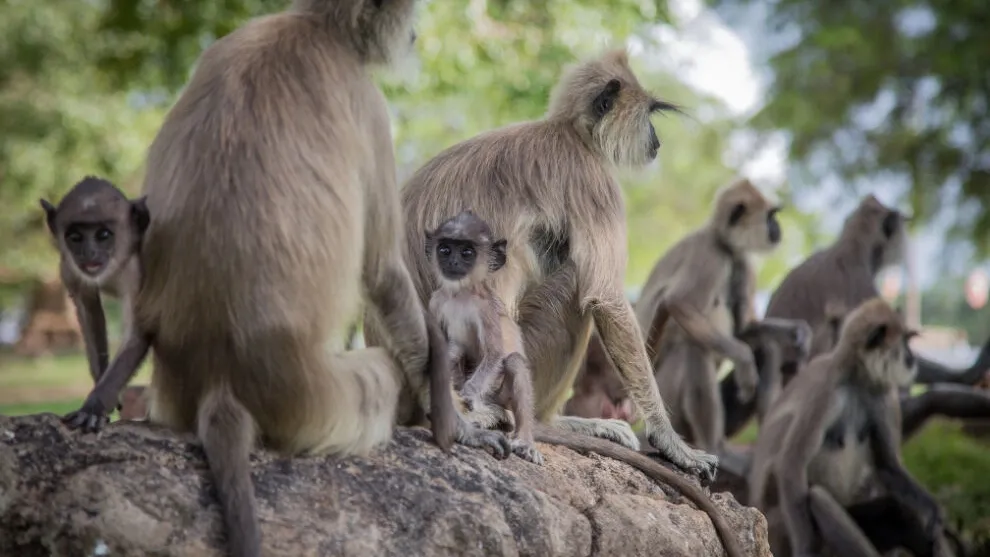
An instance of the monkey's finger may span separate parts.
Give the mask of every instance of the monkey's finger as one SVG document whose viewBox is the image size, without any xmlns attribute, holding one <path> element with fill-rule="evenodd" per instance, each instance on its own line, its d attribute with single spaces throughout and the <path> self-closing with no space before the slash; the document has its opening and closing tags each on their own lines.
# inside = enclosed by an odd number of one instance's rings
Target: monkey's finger
<svg viewBox="0 0 990 557">
<path fill-rule="evenodd" d="M 67 415 L 62 418 L 62 422 L 71 429 L 77 429 L 84 423 L 85 417 L 79 411 L 75 411 Z"/>
</svg>

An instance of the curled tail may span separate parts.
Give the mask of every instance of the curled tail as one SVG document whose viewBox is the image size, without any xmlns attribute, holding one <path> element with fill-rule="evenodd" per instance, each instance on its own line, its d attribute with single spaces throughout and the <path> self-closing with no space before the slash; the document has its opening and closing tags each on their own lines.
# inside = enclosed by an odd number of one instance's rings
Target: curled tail
<svg viewBox="0 0 990 557">
<path fill-rule="evenodd" d="M 249 456 L 255 441 L 255 426 L 251 415 L 226 387 L 219 387 L 210 392 L 201 403 L 198 413 L 198 435 L 204 447 L 208 464 L 213 476 L 227 532 L 229 552 L 232 557 L 261 557 L 261 540 L 256 501 L 251 477 Z"/>
<path fill-rule="evenodd" d="M 644 454 L 627 448 L 612 442 L 569 431 L 553 428 L 540 423 L 535 426 L 535 441 L 564 446 L 582 453 L 593 452 L 628 464 L 636 468 L 651 478 L 674 486 L 709 516 L 721 540 L 728 557 L 743 557 L 744 554 L 731 528 L 709 498 L 697 487 Z"/>
</svg>

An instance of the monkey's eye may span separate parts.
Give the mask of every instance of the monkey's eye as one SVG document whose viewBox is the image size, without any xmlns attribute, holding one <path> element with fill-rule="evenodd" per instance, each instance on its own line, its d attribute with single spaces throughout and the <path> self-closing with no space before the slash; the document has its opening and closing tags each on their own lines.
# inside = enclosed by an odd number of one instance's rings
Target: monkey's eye
<svg viewBox="0 0 990 557">
<path fill-rule="evenodd" d="M 476 251 L 472 248 L 464 248 L 461 253 L 462 257 L 469 258 L 474 257 Z"/>
<path fill-rule="evenodd" d="M 65 234 L 65 239 L 71 243 L 77 244 L 83 241 L 83 235 L 79 231 L 75 230 L 71 230 Z"/>
<path fill-rule="evenodd" d="M 451 250 L 448 246 L 444 245 L 441 245 L 437 250 L 437 252 L 441 255 L 445 256 L 449 256 L 451 252 Z"/>
<path fill-rule="evenodd" d="M 100 228 L 97 232 L 95 236 L 98 241 L 105 241 L 112 237 L 113 235 L 112 231 L 107 228 Z"/>
</svg>

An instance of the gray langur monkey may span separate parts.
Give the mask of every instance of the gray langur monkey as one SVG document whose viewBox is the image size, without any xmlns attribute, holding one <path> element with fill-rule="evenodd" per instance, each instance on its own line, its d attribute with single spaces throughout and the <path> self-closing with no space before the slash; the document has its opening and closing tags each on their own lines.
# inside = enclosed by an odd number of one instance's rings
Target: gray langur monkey
<svg viewBox="0 0 990 557">
<path fill-rule="evenodd" d="M 486 400 L 494 393 L 499 405 L 511 408 L 514 424 L 514 439 L 510 442 L 513 452 L 531 462 L 542 465 L 543 457 L 533 443 L 533 399 L 531 374 L 525 358 L 517 352 L 504 354 L 503 344 L 520 345 L 518 325 L 509 318 L 501 301 L 486 283 L 486 279 L 504 266 L 506 258 L 506 239 L 495 240 L 487 223 L 470 211 L 464 211 L 443 222 L 436 230 L 425 232 L 427 257 L 434 263 L 440 286 L 430 298 L 429 307 L 448 340 L 449 359 L 455 384 L 461 384 L 459 394 L 465 400 L 469 410 L 468 419 L 487 428 L 495 426 L 504 412 L 492 412 Z"/>
<path fill-rule="evenodd" d="M 74 185 L 56 206 L 43 198 L 39 202 L 46 214 L 46 222 L 60 253 L 60 276 L 74 304 L 82 331 L 90 374 L 95 385 L 99 385 L 109 365 L 109 351 L 105 317 L 101 294 L 121 299 L 124 333 L 119 353 L 129 355 L 140 341 L 132 326 L 131 305 L 141 283 L 140 251 L 144 234 L 150 223 L 150 215 L 144 196 L 131 201 L 109 181 L 87 175 Z M 115 408 L 122 408 L 116 397 L 125 384 L 115 385 L 104 380 L 103 398 L 88 399 L 84 407 L 91 410 L 102 409 L 104 424 L 107 414 Z M 66 419 L 70 425 L 92 431 L 100 426 L 97 417 L 72 413 Z"/>
<path fill-rule="evenodd" d="M 654 266 L 634 307 L 649 353 L 653 354 L 657 382 L 666 399 L 675 429 L 689 441 L 708 451 L 721 453 L 724 443 L 724 415 L 717 378 L 717 367 L 721 357 L 728 357 L 734 362 L 739 401 L 744 402 L 753 399 L 760 380 L 750 346 L 734 337 L 735 319 L 730 302 L 730 286 L 734 263 L 752 254 L 773 251 L 781 241 L 781 229 L 776 215 L 780 208 L 772 203 L 747 179 L 739 179 L 720 190 L 716 196 L 711 216 L 707 223 L 675 244 Z M 743 309 L 740 315 L 748 315 L 750 311 Z"/>
<path fill-rule="evenodd" d="M 402 224 L 389 116 L 385 99 L 368 68 L 385 64 L 414 43 L 414 0 L 295 0 L 286 12 L 255 18 L 207 47 L 149 149 L 144 189 L 153 218 L 142 245 L 143 283 L 133 303 L 135 326 L 152 346 L 154 370 L 148 391 L 149 421 L 196 435 L 202 441 L 224 520 L 230 553 L 237 557 L 260 557 L 263 545 L 248 455 L 259 440 L 280 454 L 366 454 L 390 440 L 395 424 L 411 424 L 429 414 L 435 441 L 446 450 L 455 442 L 490 448 L 500 457 L 511 452 L 506 436 L 469 425 L 453 404 L 444 336 L 417 296 L 403 259 Z M 365 299 L 368 316 L 384 330 L 385 344 L 364 350 L 344 350 L 346 330 Z"/>
<path fill-rule="evenodd" d="M 771 297 L 766 313 L 768 317 L 806 320 L 815 332 L 811 353 L 812 358 L 829 349 L 832 335 L 825 309 L 827 301 L 837 301 L 852 309 L 867 299 L 880 295 L 875 285 L 877 274 L 886 267 L 901 263 L 907 241 L 906 216 L 884 205 L 874 195 L 867 195 L 847 218 L 839 235 L 832 245 L 813 254 L 787 274 Z M 932 415 L 939 414 L 959 418 L 990 417 L 990 397 L 968 386 L 978 381 L 990 367 L 990 341 L 986 341 L 975 363 L 961 373 L 952 371 L 938 363 L 919 357 L 917 381 L 923 383 L 957 383 L 953 385 L 935 385 L 924 394 L 912 396 L 906 388 L 901 391 L 900 404 L 906 433 L 913 432 Z M 797 373 L 792 366 L 784 365 L 783 377 L 785 384 Z"/>
<path fill-rule="evenodd" d="M 900 461 L 898 446 L 888 413 L 892 412 L 890 392 L 913 381 L 917 366 L 907 342 L 915 333 L 905 327 L 899 314 L 879 297 L 865 301 L 846 318 L 834 349 L 818 356 L 788 384 L 765 418 L 754 450 L 749 480 L 749 502 L 767 515 L 772 553 L 780 557 L 802 557 L 820 554 L 823 546 L 848 557 L 875 557 L 895 547 L 905 547 L 917 556 L 935 555 L 935 546 L 943 540 L 943 516 L 938 504 L 911 476 Z M 886 491 L 879 497 L 868 494 L 877 483 Z"/>
<path fill-rule="evenodd" d="M 718 457 L 689 447 L 672 428 L 653 376 L 640 332 L 624 291 L 624 272 L 627 264 L 626 217 L 622 193 L 615 176 L 615 166 L 639 167 L 655 159 L 661 143 L 650 120 L 652 114 L 676 108 L 644 90 L 630 68 L 626 51 L 612 51 L 569 68 L 554 89 L 546 117 L 493 130 L 449 147 L 420 168 L 401 189 L 407 244 L 405 253 L 420 300 L 425 304 L 437 285 L 435 275 L 422 250 L 422 230 L 431 229 L 463 207 L 469 207 L 508 242 L 506 266 L 490 279 L 490 285 L 522 331 L 522 346 L 505 346 L 506 353 L 517 352 L 529 361 L 533 375 L 536 418 L 557 428 L 605 438 L 637 450 L 640 445 L 629 424 L 620 420 L 587 419 L 560 415 L 577 374 L 594 324 L 631 397 L 646 422 L 649 442 L 666 458 L 679 467 L 707 479 L 714 478 Z M 370 346 L 382 343 L 382 335 L 366 322 L 365 334 Z"/>
</svg>

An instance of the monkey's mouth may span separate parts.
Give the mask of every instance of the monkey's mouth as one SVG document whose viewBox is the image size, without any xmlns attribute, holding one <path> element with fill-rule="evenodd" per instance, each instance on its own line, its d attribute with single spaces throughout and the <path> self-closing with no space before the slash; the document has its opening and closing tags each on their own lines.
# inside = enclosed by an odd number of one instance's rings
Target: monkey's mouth
<svg viewBox="0 0 990 557">
<path fill-rule="evenodd" d="M 104 264 L 100 262 L 88 262 L 82 264 L 81 267 L 84 272 L 90 275 L 95 275 L 99 273 L 103 268 Z"/>
</svg>

